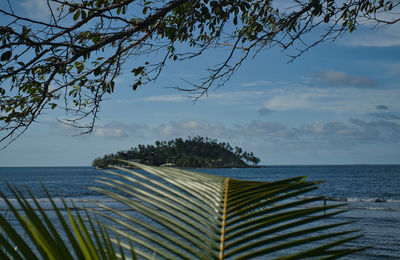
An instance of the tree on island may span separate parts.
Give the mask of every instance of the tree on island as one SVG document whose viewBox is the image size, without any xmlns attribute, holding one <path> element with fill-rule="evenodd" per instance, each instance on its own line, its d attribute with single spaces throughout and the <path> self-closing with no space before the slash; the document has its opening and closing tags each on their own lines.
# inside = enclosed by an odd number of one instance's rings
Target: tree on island
<svg viewBox="0 0 400 260">
<path fill-rule="evenodd" d="M 32 123 L 44 112 L 59 107 L 69 113 L 64 123 L 79 127 L 86 133 L 92 131 L 104 96 L 111 94 L 114 90 L 116 79 L 123 71 L 130 70 L 132 74 L 132 90 L 157 79 L 167 64 L 204 55 L 210 49 L 219 48 L 225 50 L 225 57 L 214 66 L 205 69 L 206 76 L 200 81 L 177 89 L 192 92 L 196 98 L 204 95 L 210 87 L 223 85 L 247 58 L 253 57 L 262 49 L 277 47 L 286 50 L 292 48 L 296 51 L 291 57 L 295 58 L 319 43 L 329 40 L 334 40 L 345 33 L 354 31 L 361 22 L 369 21 L 385 26 L 397 23 L 400 19 L 398 15 L 400 1 L 382 0 L 347 0 L 343 1 L 327 0 L 307 0 L 293 1 L 291 8 L 279 8 L 279 1 L 261 0 L 155 0 L 85 0 L 45 0 L 48 8 L 48 19 L 31 18 L 17 8 L 16 2 L 8 0 L 0 9 L 0 84 L 0 141 L 6 146 L 25 132 Z M 322 29 L 319 36 L 304 37 L 318 28 Z"/>
<path fill-rule="evenodd" d="M 202 167 L 206 168 L 225 167 L 249 167 L 248 162 L 256 166 L 261 160 L 251 152 L 244 151 L 239 147 L 232 148 L 229 143 L 224 142 L 220 143 L 213 139 L 196 136 L 185 140 L 178 138 L 168 141 L 156 141 L 154 145 L 139 145 L 126 151 L 120 151 L 114 154 L 106 155 L 101 158 L 97 158 L 93 161 L 92 165 L 96 167 L 106 167 L 110 165 L 119 165 L 124 163 L 118 160 L 134 161 L 150 165 L 160 166 L 161 165 L 196 168 Z"/>
</svg>

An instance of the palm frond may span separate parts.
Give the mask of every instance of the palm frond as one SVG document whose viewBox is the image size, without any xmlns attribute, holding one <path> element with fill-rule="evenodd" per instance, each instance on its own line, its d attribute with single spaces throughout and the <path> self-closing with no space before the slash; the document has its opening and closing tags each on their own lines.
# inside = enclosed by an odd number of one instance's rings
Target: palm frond
<svg viewBox="0 0 400 260">
<path fill-rule="evenodd" d="M 85 217 L 81 216 L 78 209 L 72 210 L 68 207 L 67 203 L 63 200 L 64 207 L 60 209 L 48 193 L 48 198 L 52 206 L 52 211 L 57 215 L 56 219 L 50 217 L 42 207 L 38 201 L 29 191 L 33 205 L 26 199 L 18 189 L 8 184 L 8 186 L 17 201 L 13 204 L 0 190 L 0 195 L 7 205 L 15 221 L 13 222 L 7 217 L 0 215 L 0 259 L 34 260 L 37 259 L 83 259 L 87 260 L 114 259 L 127 259 L 123 253 L 118 255 L 115 251 L 115 244 L 108 234 L 109 232 L 100 224 L 96 218 L 83 209 Z M 123 245 L 116 240 L 117 248 L 123 249 Z M 135 259 L 135 253 L 130 246 L 131 257 Z M 62 227 L 56 228 L 55 221 Z M 19 229 L 15 227 L 15 223 L 19 224 Z"/>
<path fill-rule="evenodd" d="M 122 238 L 135 244 L 137 254 L 145 259 L 153 259 L 155 255 L 167 259 L 248 259 L 261 256 L 268 259 L 277 258 L 299 259 L 312 257 L 332 259 L 364 249 L 362 248 L 347 248 L 346 243 L 359 237 L 359 235 L 352 235 L 358 230 L 344 230 L 341 226 L 352 223 L 346 222 L 324 223 L 328 218 L 341 213 L 340 205 L 322 206 L 314 204 L 323 197 L 302 199 L 298 199 L 300 195 L 317 188 L 318 182 L 307 182 L 303 176 L 274 182 L 261 182 L 240 180 L 165 167 L 152 167 L 137 163 L 126 162 L 144 171 L 131 170 L 114 166 L 116 171 L 108 171 L 113 177 L 104 177 L 98 182 L 107 186 L 90 188 L 122 203 L 124 208 L 131 210 L 133 214 L 99 203 L 95 204 L 109 212 L 99 211 L 95 213 L 118 225 L 107 225 L 108 229 L 116 233 Z"/>
</svg>

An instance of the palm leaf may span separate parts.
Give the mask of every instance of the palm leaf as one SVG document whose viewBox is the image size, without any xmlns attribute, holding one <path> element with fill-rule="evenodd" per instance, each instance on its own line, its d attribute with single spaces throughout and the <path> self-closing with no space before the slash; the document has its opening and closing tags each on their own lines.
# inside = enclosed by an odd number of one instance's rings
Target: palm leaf
<svg viewBox="0 0 400 260">
<path fill-rule="evenodd" d="M 48 198 L 52 206 L 52 210 L 57 215 L 56 219 L 49 217 L 35 197 L 30 193 L 34 206 L 30 204 L 26 198 L 14 187 L 7 185 L 18 202 L 14 205 L 0 190 L 0 195 L 4 200 L 20 228 L 15 229 L 15 223 L 11 223 L 11 220 L 0 214 L 0 259 L 19 259 L 23 260 L 48 259 L 84 259 L 88 260 L 113 259 L 126 259 L 124 252 L 118 255 L 115 251 L 114 244 L 108 233 L 95 217 L 91 215 L 84 209 L 82 209 L 85 214 L 85 218 L 82 217 L 77 209 L 73 211 L 68 207 L 66 202 L 63 199 L 64 208 L 60 209 L 48 193 Z M 54 223 L 56 221 L 62 226 L 56 230 Z M 121 252 L 123 248 L 117 239 L 116 243 Z M 135 254 L 130 246 L 130 253 L 135 260 Z M 22 235 L 20 230 L 23 230 Z"/>
<path fill-rule="evenodd" d="M 99 211 L 96 214 L 107 219 L 108 223 L 113 222 L 118 225 L 107 225 L 108 229 L 116 233 L 124 240 L 135 244 L 137 254 L 145 259 L 151 259 L 155 256 L 168 259 L 249 259 L 254 257 L 299 259 L 311 257 L 333 259 L 365 248 L 346 248 L 346 243 L 359 237 L 359 235 L 351 235 L 358 230 L 343 230 L 342 226 L 351 222 L 325 223 L 326 219 L 343 212 L 339 205 L 325 206 L 315 206 L 315 202 L 323 198 L 298 199 L 299 195 L 316 189 L 319 182 L 307 182 L 303 176 L 274 182 L 260 182 L 240 180 L 171 168 L 153 167 L 131 162 L 125 162 L 145 171 L 135 171 L 119 167 L 113 167 L 118 171 L 108 171 L 113 177 L 104 177 L 98 182 L 107 186 L 90 188 L 123 203 L 124 211 L 99 203 L 95 204 L 109 212 Z M 128 245 L 120 244 L 128 249 Z"/>
</svg>

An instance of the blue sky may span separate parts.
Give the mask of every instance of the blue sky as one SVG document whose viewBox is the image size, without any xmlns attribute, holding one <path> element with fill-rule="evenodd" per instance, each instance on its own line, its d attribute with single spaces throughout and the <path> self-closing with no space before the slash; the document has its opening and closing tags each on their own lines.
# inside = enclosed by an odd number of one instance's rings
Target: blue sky
<svg viewBox="0 0 400 260">
<path fill-rule="evenodd" d="M 254 152 L 261 160 L 261 164 L 271 165 L 312 164 L 400 164 L 400 24 L 391 27 L 374 30 L 364 26 L 332 43 L 324 43 L 312 49 L 290 64 L 288 55 L 277 48 L 263 51 L 252 60 L 247 61 L 225 86 L 210 90 L 209 94 L 196 101 L 169 87 L 185 86 L 184 80 L 195 82 L 205 75 L 205 68 L 217 63 L 224 53 L 217 50 L 210 50 L 202 57 L 182 63 L 170 63 L 156 82 L 139 88 L 136 92 L 131 90 L 132 80 L 128 72 L 118 78 L 116 90 L 102 105 L 99 119 L 93 134 L 74 137 L 76 130 L 58 123 L 56 119 L 63 116 L 62 112 L 47 111 L 28 132 L 0 153 L 0 166 L 71 166 L 90 165 L 93 158 L 142 144 L 152 144 L 157 140 L 168 140 L 175 137 L 206 136 L 240 146 L 245 150 Z M 30 16 L 40 15 L 40 8 L 31 9 L 27 3 L 25 7 Z M 35 0 L 36 6 L 40 6 L 40 0 Z"/>
</svg>

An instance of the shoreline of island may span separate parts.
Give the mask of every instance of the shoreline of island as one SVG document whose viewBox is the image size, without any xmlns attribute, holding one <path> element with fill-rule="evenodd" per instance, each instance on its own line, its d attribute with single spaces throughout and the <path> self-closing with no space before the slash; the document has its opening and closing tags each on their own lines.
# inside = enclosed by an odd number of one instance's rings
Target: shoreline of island
<svg viewBox="0 0 400 260">
<path fill-rule="evenodd" d="M 198 168 L 257 168 L 263 166 L 258 166 L 260 159 L 251 152 L 244 151 L 242 148 L 237 146 L 233 147 L 228 143 L 205 137 L 196 136 L 192 138 L 188 137 L 186 140 L 179 138 L 167 141 L 157 141 L 152 145 L 146 145 L 140 144 L 136 147 L 114 153 L 108 154 L 93 160 L 92 166 L 102 168 L 112 165 L 125 166 L 129 166 L 129 161 L 154 166 L 164 166 L 189 169 Z"/>
<path fill-rule="evenodd" d="M 169 166 L 162 166 L 155 166 L 157 167 L 170 167 L 182 169 L 240 169 L 259 168 L 266 168 L 269 166 L 265 165 L 259 165 L 243 167 L 187 167 Z M 109 166 L 100 167 L 98 166 L 91 166 L 96 168 L 96 170 L 101 170 L 114 169 L 116 168 L 111 165 Z M 137 167 L 126 165 L 115 165 L 120 168 L 133 169 L 138 169 Z"/>
</svg>

